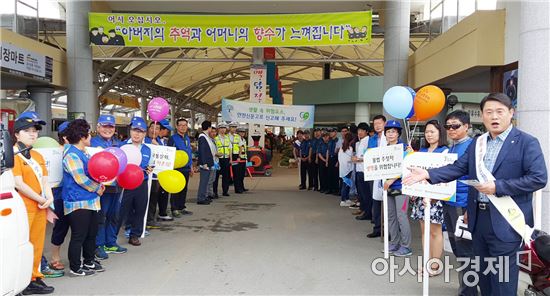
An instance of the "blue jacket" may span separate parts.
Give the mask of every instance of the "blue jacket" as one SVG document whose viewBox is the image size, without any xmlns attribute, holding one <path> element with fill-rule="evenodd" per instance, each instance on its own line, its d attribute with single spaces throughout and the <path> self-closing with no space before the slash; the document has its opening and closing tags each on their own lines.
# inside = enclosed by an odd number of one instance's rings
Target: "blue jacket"
<svg viewBox="0 0 550 296">
<path fill-rule="evenodd" d="M 322 139 L 320 138 L 315 138 L 315 137 L 311 139 L 311 142 L 312 156 L 314 156 L 318 153 L 318 149 L 319 145 L 322 141 Z"/>
<path fill-rule="evenodd" d="M 377 148 L 378 146 L 378 133 L 375 133 L 375 135 L 371 137 L 369 137 L 368 144 L 368 148 Z"/>
<path fill-rule="evenodd" d="M 546 164 L 539 142 L 536 138 L 517 129 L 513 128 L 507 137 L 497 157 L 492 173 L 495 178 L 496 197 L 510 195 L 524 213 L 526 223 L 532 227 L 533 223 L 532 193 L 546 186 L 548 178 Z M 465 175 L 469 175 L 471 179 L 477 179 L 475 160 L 476 141 L 473 141 L 464 154 L 452 164 L 444 167 L 429 170 L 430 182 L 435 184 L 455 180 Z M 496 236 L 502 242 L 519 242 L 523 239 L 513 229 L 505 219 L 490 202 L 489 204 L 492 226 Z M 471 233 L 475 231 L 477 215 L 477 202 L 478 192 L 474 187 L 470 187 L 468 194 L 468 226 Z"/>
<path fill-rule="evenodd" d="M 145 171 L 148 166 L 149 166 L 151 159 L 151 150 L 147 145 L 143 144 L 141 144 L 140 151 L 142 156 L 142 160 L 141 161 L 140 166 L 143 170 L 144 174 L 144 180 L 148 180 L 148 175 L 146 171 Z M 126 145 L 132 145 L 131 140 L 128 140 L 130 141 L 125 143 L 121 146 Z"/>
<path fill-rule="evenodd" d="M 79 201 L 92 200 L 98 197 L 97 192 L 90 192 L 84 188 L 79 185 L 74 179 L 72 175 L 64 170 L 63 173 L 63 182 L 62 197 L 64 201 L 73 202 Z M 79 157 L 83 164 L 84 173 L 87 177 L 91 179 L 91 177 L 88 171 L 88 163 L 89 159 L 87 155 L 76 147 L 72 145 L 67 149 L 65 150 L 64 155 L 71 153 L 75 154 Z"/>
<path fill-rule="evenodd" d="M 336 145 L 339 139 L 337 138 L 335 139 L 333 139 L 329 140 L 328 145 L 329 153 L 329 157 L 335 157 L 337 156 L 336 149 Z"/>
<path fill-rule="evenodd" d="M 182 169 L 185 170 L 191 170 L 192 166 L 192 151 L 191 142 L 189 137 L 187 134 L 182 137 L 181 135 L 177 134 L 173 135 L 172 135 L 168 141 L 168 146 L 176 147 L 177 150 L 181 150 L 187 153 L 189 161 L 188 162 Z"/>
<path fill-rule="evenodd" d="M 329 147 L 329 145 L 330 141 L 326 143 L 322 140 L 321 141 L 319 144 L 317 153 L 320 154 L 325 158 L 326 157 L 326 153 Z"/>
<path fill-rule="evenodd" d="M 206 164 L 209 168 L 210 167 L 214 166 L 214 161 L 212 153 L 210 146 L 208 142 L 207 136 L 203 134 L 205 136 L 199 136 L 198 143 L 198 165 L 202 165 Z"/>
<path fill-rule="evenodd" d="M 468 194 L 469 186 L 460 182 L 457 182 L 456 198 L 456 202 L 445 201 L 443 202 L 451 206 L 464 208 L 467 206 Z M 449 153 L 457 153 L 459 158 L 464 154 L 470 145 L 474 141 L 470 137 L 469 139 L 461 143 L 455 145 L 450 148 Z M 457 180 L 465 180 L 470 179 L 466 174 Z"/>
<path fill-rule="evenodd" d="M 301 142 L 300 149 L 300 157 L 307 157 L 309 154 L 309 150 L 311 146 L 311 140 L 305 140 Z"/>
<path fill-rule="evenodd" d="M 101 137 L 102 136 L 96 135 L 98 136 L 93 137 L 90 142 L 92 144 L 89 146 L 94 147 L 99 147 L 103 148 L 114 147 L 120 147 L 120 142 L 114 138 L 108 141 Z"/>
</svg>

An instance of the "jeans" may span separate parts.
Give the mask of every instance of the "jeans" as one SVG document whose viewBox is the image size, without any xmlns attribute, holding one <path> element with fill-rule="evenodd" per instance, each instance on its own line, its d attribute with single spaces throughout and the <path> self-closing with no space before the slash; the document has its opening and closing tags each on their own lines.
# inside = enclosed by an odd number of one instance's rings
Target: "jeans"
<svg viewBox="0 0 550 296">
<path fill-rule="evenodd" d="M 199 186 L 197 194 L 197 202 L 203 202 L 207 201 L 207 195 L 208 185 L 210 177 L 211 172 L 215 173 L 215 171 L 208 170 L 201 168 L 200 169 L 200 175 Z"/>
<path fill-rule="evenodd" d="M 71 231 L 71 237 L 68 250 L 68 256 L 71 270 L 76 272 L 82 266 L 81 255 L 84 259 L 84 264 L 90 264 L 93 262 L 95 254 L 97 230 L 98 230 L 98 225 L 99 213 L 96 211 L 84 209 L 80 209 L 70 213 L 67 217 L 69 218 Z"/>
<path fill-rule="evenodd" d="M 374 224 L 373 228 L 373 232 L 376 233 L 381 233 L 382 215 L 382 201 L 374 200 L 373 199 L 372 212 L 372 220 Z"/>
<path fill-rule="evenodd" d="M 405 208 L 408 209 L 408 197 L 404 195 L 392 195 L 388 194 L 388 223 L 389 233 L 391 237 L 390 243 L 394 245 L 399 245 L 405 247 L 410 248 L 411 242 L 411 231 L 407 213 L 407 210 L 403 211 L 402 208 L 405 202 L 406 204 Z"/>
<path fill-rule="evenodd" d="M 349 195 L 351 187 L 349 186 L 344 182 L 342 182 L 341 192 L 341 201 L 345 201 L 349 200 Z M 347 178 L 351 178 L 352 176 L 352 171 L 345 176 Z"/>
<path fill-rule="evenodd" d="M 209 198 L 214 196 L 214 188 L 215 179 L 217 175 L 218 171 L 216 170 L 211 170 L 211 171 L 208 182 L 207 189 L 207 197 L 209 197 Z"/>
<path fill-rule="evenodd" d="M 106 246 L 111 247 L 116 245 L 117 236 L 117 232 L 118 218 L 120 210 L 120 197 L 121 193 L 104 193 L 100 198 L 101 205 L 101 209 L 99 213 L 99 220 L 98 231 L 96 241 L 96 246 Z"/>
<path fill-rule="evenodd" d="M 364 172 L 356 172 L 356 185 L 360 203 L 360 208 L 370 220 L 372 217 L 372 192 L 371 188 L 368 184 L 373 182 L 368 182 L 364 180 Z"/>
</svg>

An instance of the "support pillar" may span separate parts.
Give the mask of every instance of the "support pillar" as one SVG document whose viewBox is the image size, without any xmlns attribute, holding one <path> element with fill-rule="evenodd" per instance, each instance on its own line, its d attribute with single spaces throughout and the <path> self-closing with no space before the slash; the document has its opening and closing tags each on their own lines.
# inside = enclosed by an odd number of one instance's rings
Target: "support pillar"
<svg viewBox="0 0 550 296">
<path fill-rule="evenodd" d="M 250 146 L 254 142 L 252 138 L 254 131 L 258 134 L 262 134 L 261 135 L 259 143 L 263 148 L 265 141 L 265 125 L 261 124 L 249 124 L 248 129 L 248 142 Z M 258 65 L 264 65 L 264 48 L 253 48 L 253 60 L 251 66 Z M 249 102 L 259 102 L 253 98 L 249 98 Z M 252 80 L 249 84 L 252 85 Z"/>
<path fill-rule="evenodd" d="M 52 121 L 52 104 L 51 99 L 54 89 L 49 87 L 34 86 L 30 86 L 27 90 L 30 94 L 30 98 L 34 103 L 35 107 L 35 111 L 39 114 L 40 118 L 46 122 L 46 126 L 44 128 L 40 133 L 40 136 L 46 136 L 51 137 L 53 132 Z"/>
<path fill-rule="evenodd" d="M 196 112 L 194 110 L 190 110 L 190 117 L 188 122 L 189 124 L 189 126 L 191 130 L 195 130 L 195 120 Z"/>
<path fill-rule="evenodd" d="M 536 137 L 539 141 L 544 154 L 547 169 L 550 169 L 550 129 L 550 94 L 548 90 L 550 86 L 550 3 L 546 1 L 521 1 L 520 20 L 519 54 L 518 111 L 518 124 L 519 128 Z M 543 189 L 542 200 L 542 217 L 550 217 L 550 185 Z M 541 228 L 546 232 L 550 231 L 550 219 L 543 218 Z"/>
<path fill-rule="evenodd" d="M 140 100 L 140 108 L 141 114 L 140 116 L 145 120 L 147 120 L 147 101 L 145 97 L 141 97 Z"/>
<path fill-rule="evenodd" d="M 355 123 L 358 124 L 362 122 L 364 122 L 369 123 L 370 119 L 370 104 L 368 103 L 362 102 L 360 103 L 356 103 L 355 106 Z"/>
<path fill-rule="evenodd" d="M 171 126 L 175 128 L 176 126 L 177 115 L 176 117 L 177 108 L 176 105 L 173 103 L 172 102 L 170 114 L 171 118 L 170 122 Z"/>
<path fill-rule="evenodd" d="M 67 95 L 68 107 L 68 115 L 74 112 L 85 114 L 85 119 L 89 122 L 92 127 L 96 126 L 97 120 L 99 113 L 99 104 L 97 95 L 97 91 L 94 87 L 92 54 L 90 46 L 89 33 L 88 14 L 91 9 L 91 2 L 87 1 L 67 1 L 66 6 L 67 14 L 66 26 L 67 42 L 68 97 Z"/>
<path fill-rule="evenodd" d="M 398 1 L 386 1 L 384 32 L 384 77 L 383 81 L 384 91 L 393 86 L 407 84 L 408 66 L 409 42 L 410 20 L 410 0 L 402 0 Z"/>
</svg>

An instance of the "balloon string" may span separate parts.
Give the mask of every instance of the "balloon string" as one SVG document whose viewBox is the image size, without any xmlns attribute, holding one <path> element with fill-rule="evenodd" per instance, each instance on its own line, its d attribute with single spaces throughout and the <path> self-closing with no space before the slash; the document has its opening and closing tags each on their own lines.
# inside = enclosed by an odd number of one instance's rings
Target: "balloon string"
<svg viewBox="0 0 550 296">
<path fill-rule="evenodd" d="M 414 134 L 416 130 L 418 123 L 418 119 L 415 123 L 412 133 L 414 138 Z"/>
</svg>

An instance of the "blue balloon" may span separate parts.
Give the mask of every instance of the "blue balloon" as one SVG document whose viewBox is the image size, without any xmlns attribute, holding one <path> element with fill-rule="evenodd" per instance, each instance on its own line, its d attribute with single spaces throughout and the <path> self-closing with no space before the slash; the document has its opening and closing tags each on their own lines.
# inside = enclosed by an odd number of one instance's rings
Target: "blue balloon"
<svg viewBox="0 0 550 296">
<path fill-rule="evenodd" d="M 406 87 L 400 86 L 394 86 L 387 90 L 383 98 L 383 106 L 385 111 L 392 116 L 399 119 L 405 119 L 410 113 L 413 106 L 413 97 L 410 91 Z"/>
<path fill-rule="evenodd" d="M 413 117 L 414 115 L 414 99 L 416 95 L 416 92 L 410 87 L 406 86 L 406 87 L 409 91 L 411 94 L 413 98 L 413 106 L 411 108 L 410 112 L 406 117 L 406 119 L 409 119 Z"/>
</svg>

